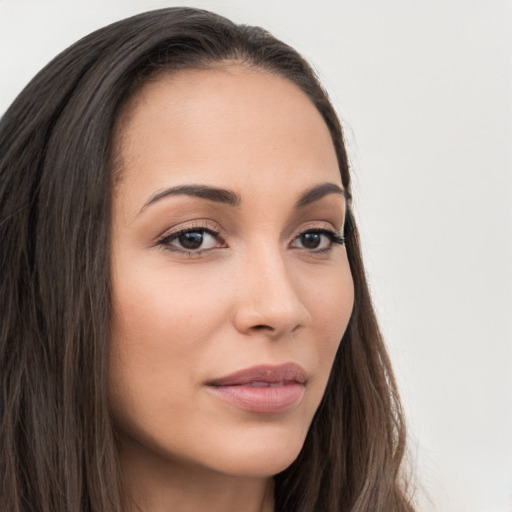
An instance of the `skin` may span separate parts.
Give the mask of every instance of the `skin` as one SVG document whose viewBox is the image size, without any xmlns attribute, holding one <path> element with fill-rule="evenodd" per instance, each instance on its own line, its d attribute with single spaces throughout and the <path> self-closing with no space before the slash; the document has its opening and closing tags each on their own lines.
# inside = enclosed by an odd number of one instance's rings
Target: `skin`
<svg viewBox="0 0 512 512">
<path fill-rule="evenodd" d="M 342 186 L 334 148 L 326 124 L 308 98 L 292 82 L 268 72 L 228 63 L 209 70 L 190 70 L 160 77 L 144 86 L 127 105 L 115 134 L 121 177 L 116 187 L 113 209 L 112 262 L 113 314 L 110 372 L 110 405 L 119 437 L 120 461 L 130 510 L 158 512 L 181 511 L 272 512 L 272 476 L 286 468 L 297 457 L 324 391 L 335 355 L 353 307 L 353 284 L 345 248 L 321 233 L 318 248 L 306 247 L 300 232 L 323 229 L 342 231 L 346 206 L 344 196 L 333 191 L 301 208 L 295 207 L 300 196 L 313 187 L 327 183 Z M 210 381 L 259 364 L 299 363 L 308 375 L 301 401 L 282 412 L 265 414 L 248 411 L 218 398 L 207 385 Z M 236 205 L 182 194 L 160 195 L 169 188 L 191 184 L 228 189 L 239 197 Z M 197 233 L 201 244 L 199 250 L 187 251 L 173 233 L 185 228 Z M 200 231 L 202 227 L 218 232 L 218 237 Z"/>
</svg>

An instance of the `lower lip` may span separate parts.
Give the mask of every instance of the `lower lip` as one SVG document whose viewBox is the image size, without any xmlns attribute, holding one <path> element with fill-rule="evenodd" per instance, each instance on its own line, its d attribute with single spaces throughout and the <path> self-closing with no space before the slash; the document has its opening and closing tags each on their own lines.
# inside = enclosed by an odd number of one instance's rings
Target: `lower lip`
<svg viewBox="0 0 512 512">
<path fill-rule="evenodd" d="M 292 382 L 277 386 L 254 387 L 248 384 L 244 385 L 210 386 L 212 391 L 222 399 L 242 409 L 252 412 L 266 414 L 285 412 L 293 408 L 300 403 L 303 397 L 305 389 L 304 385 L 296 382 Z"/>
</svg>

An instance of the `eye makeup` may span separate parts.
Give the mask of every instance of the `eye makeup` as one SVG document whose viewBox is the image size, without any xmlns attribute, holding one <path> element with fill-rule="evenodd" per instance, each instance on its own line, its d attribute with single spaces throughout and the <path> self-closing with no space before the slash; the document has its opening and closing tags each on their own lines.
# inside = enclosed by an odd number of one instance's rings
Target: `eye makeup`
<svg viewBox="0 0 512 512">
<path fill-rule="evenodd" d="M 155 244 L 157 246 L 175 253 L 180 253 L 189 256 L 198 256 L 205 252 L 229 247 L 218 230 L 213 228 L 206 223 L 195 223 L 191 225 L 184 226 L 179 229 L 169 232 L 158 238 Z M 343 232 L 338 232 L 334 230 L 322 227 L 308 226 L 292 238 L 288 245 L 292 249 L 301 250 L 312 253 L 326 253 L 330 251 L 334 245 L 344 245 L 345 241 Z"/>
<path fill-rule="evenodd" d="M 177 253 L 182 253 L 190 256 L 195 255 L 199 255 L 203 252 L 228 247 L 221 235 L 220 230 L 213 228 L 208 222 L 195 222 L 195 223 L 183 226 L 175 230 L 166 232 L 156 240 L 155 245 L 165 250 Z"/>
<path fill-rule="evenodd" d="M 343 234 L 326 228 L 309 228 L 302 231 L 292 240 L 291 246 L 300 249 L 304 249 L 313 252 L 326 252 L 332 249 L 333 244 L 340 245 L 344 245 L 345 241 Z M 296 242 L 301 242 L 302 247 L 293 244 Z"/>
</svg>

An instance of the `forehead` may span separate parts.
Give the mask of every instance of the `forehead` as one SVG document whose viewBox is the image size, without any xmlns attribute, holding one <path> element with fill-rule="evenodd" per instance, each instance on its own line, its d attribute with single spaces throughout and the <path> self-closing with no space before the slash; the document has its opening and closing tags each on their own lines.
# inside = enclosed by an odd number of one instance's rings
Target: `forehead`
<svg viewBox="0 0 512 512">
<path fill-rule="evenodd" d="M 189 70 L 160 76 L 142 87 L 127 104 L 116 134 L 116 146 L 121 167 L 122 180 L 139 189 L 194 182 L 216 186 L 236 187 L 255 186 L 266 180 L 271 187 L 273 180 L 292 182 L 302 188 L 318 182 L 328 181 L 341 183 L 335 152 L 329 131 L 322 117 L 304 92 L 287 79 L 269 72 L 237 65 L 227 65 L 219 68 L 204 70 Z"/>
</svg>

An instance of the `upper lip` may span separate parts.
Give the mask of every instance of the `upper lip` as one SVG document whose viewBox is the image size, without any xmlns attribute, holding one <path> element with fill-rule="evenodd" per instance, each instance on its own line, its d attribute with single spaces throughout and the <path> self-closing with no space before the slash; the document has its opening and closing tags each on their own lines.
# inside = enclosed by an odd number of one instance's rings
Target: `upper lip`
<svg viewBox="0 0 512 512">
<path fill-rule="evenodd" d="M 252 382 L 266 382 L 270 383 L 289 382 L 296 382 L 302 384 L 306 383 L 307 377 L 306 371 L 299 365 L 295 363 L 287 363 L 278 365 L 260 365 L 241 370 L 220 378 L 211 381 L 209 384 L 213 386 L 227 386 L 248 384 Z"/>
</svg>

